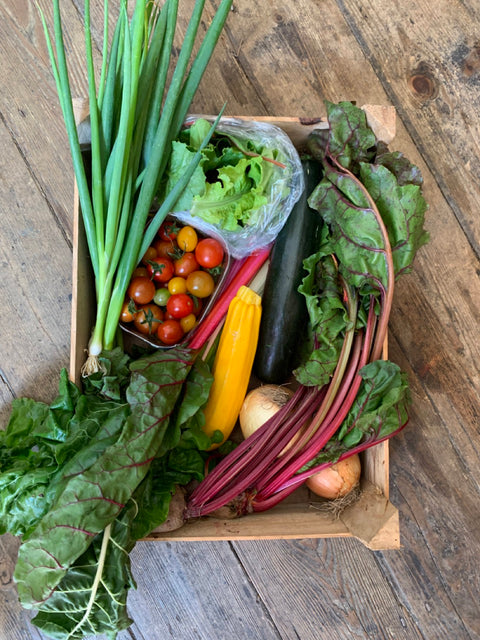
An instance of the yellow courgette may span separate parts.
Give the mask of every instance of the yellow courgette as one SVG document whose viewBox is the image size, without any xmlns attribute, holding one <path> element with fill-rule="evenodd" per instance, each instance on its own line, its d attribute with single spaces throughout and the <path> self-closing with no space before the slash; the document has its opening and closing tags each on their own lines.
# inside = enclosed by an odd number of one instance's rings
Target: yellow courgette
<svg viewBox="0 0 480 640">
<path fill-rule="evenodd" d="M 206 434 L 210 436 L 217 430 L 223 434 L 223 442 L 229 437 L 236 423 L 247 389 L 257 346 L 261 315 L 261 297 L 246 286 L 241 286 L 235 297 L 230 303 L 219 343 L 212 370 L 214 380 L 211 389 L 209 398 L 205 410 L 205 424 L 203 428 Z M 221 443 L 212 446 L 212 448 L 218 447 Z"/>
</svg>

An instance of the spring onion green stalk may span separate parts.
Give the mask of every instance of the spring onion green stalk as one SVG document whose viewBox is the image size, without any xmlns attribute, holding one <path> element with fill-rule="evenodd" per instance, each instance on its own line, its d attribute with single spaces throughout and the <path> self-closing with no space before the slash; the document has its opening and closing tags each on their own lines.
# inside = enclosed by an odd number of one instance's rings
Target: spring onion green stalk
<svg viewBox="0 0 480 640">
<path fill-rule="evenodd" d="M 127 0 L 121 0 L 111 44 L 108 45 L 109 2 L 104 0 L 102 63 L 97 88 L 90 22 L 90 0 L 85 0 L 85 50 L 91 132 L 91 181 L 87 178 L 75 122 L 63 34 L 59 0 L 53 0 L 54 20 L 54 39 L 50 35 L 45 17 L 41 14 L 54 77 L 68 135 L 87 242 L 95 278 L 97 309 L 95 325 L 89 345 L 89 354 L 83 369 L 84 376 L 98 371 L 101 351 L 114 346 L 121 309 L 130 278 L 144 251 L 185 187 L 201 158 L 200 152 L 195 155 L 185 173 L 149 222 L 153 203 L 167 167 L 173 140 L 177 137 L 232 5 L 232 0 L 222 0 L 201 42 L 197 45 L 205 0 L 196 0 L 175 67 L 171 69 L 171 55 L 176 29 L 179 0 L 165 0 L 162 6 L 150 0 L 136 0 L 131 20 L 128 16 Z M 202 144 L 202 149 L 209 142 L 223 109 Z"/>
</svg>

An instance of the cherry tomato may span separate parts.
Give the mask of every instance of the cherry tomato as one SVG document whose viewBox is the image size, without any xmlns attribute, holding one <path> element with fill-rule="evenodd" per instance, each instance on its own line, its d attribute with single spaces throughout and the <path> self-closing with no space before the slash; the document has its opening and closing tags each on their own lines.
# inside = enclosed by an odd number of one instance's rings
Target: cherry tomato
<svg viewBox="0 0 480 640">
<path fill-rule="evenodd" d="M 157 333 L 159 325 L 163 320 L 163 314 L 160 308 L 156 304 L 150 303 L 151 304 L 142 305 L 134 316 L 134 325 L 137 330 L 143 334 L 150 335 Z"/>
<path fill-rule="evenodd" d="M 176 243 L 171 240 L 164 240 L 158 239 L 153 243 L 153 247 L 155 248 L 158 258 L 171 258 L 177 248 Z"/>
<path fill-rule="evenodd" d="M 174 262 L 175 268 L 175 275 L 179 276 L 186 277 L 191 273 L 196 270 L 198 270 L 199 266 L 194 254 L 192 253 L 186 253 Z"/>
<path fill-rule="evenodd" d="M 189 332 L 195 325 L 197 321 L 195 314 L 192 313 L 180 319 L 180 324 L 184 332 L 185 333 Z"/>
<path fill-rule="evenodd" d="M 137 304 L 146 304 L 150 302 L 155 294 L 155 285 L 147 276 L 138 276 L 132 279 L 127 290 L 127 295 Z"/>
<path fill-rule="evenodd" d="M 186 252 L 190 252 L 194 251 L 197 245 L 198 241 L 198 237 L 196 232 L 194 228 L 190 226 L 184 226 L 179 231 L 176 239 L 178 246 L 181 250 Z"/>
<path fill-rule="evenodd" d="M 155 260 L 156 256 L 157 258 L 157 253 L 156 249 L 152 246 L 148 247 L 142 259 L 142 263 L 146 265 L 151 261 Z"/>
<path fill-rule="evenodd" d="M 170 296 L 170 294 L 167 288 L 162 287 L 162 288 L 157 289 L 157 290 L 154 296 L 153 301 L 159 306 L 166 306 L 167 303 Z"/>
<path fill-rule="evenodd" d="M 179 321 L 174 319 L 163 321 L 163 323 L 159 326 L 157 333 L 158 337 L 164 344 L 168 345 L 172 345 L 178 342 L 183 337 L 184 333 Z"/>
<path fill-rule="evenodd" d="M 195 251 L 195 256 L 200 266 L 210 269 L 219 266 L 222 262 L 224 254 L 223 248 L 219 241 L 213 238 L 204 238 L 198 242 Z"/>
<path fill-rule="evenodd" d="M 184 277 L 176 276 L 169 280 L 167 287 L 170 294 L 174 294 L 185 293 L 187 292 L 187 283 Z"/>
<path fill-rule="evenodd" d="M 148 277 L 148 272 L 146 267 L 140 266 L 142 267 L 137 267 L 134 271 L 132 275 L 132 278 L 140 276 L 144 277 Z"/>
<path fill-rule="evenodd" d="M 172 221 L 164 221 L 161 225 L 159 229 L 158 234 L 161 239 L 166 241 L 170 240 L 174 240 L 176 239 L 179 228 L 176 222 Z"/>
<path fill-rule="evenodd" d="M 122 306 L 120 320 L 126 323 L 132 322 L 134 318 L 135 308 L 135 303 L 131 300 L 125 300 Z"/>
<path fill-rule="evenodd" d="M 168 258 L 157 258 L 151 261 L 150 261 L 147 267 L 147 270 L 150 276 L 154 281 L 159 282 L 168 282 L 174 273 L 174 265 L 172 261 Z"/>
<path fill-rule="evenodd" d="M 190 273 L 186 280 L 186 288 L 189 293 L 199 298 L 205 298 L 211 295 L 215 286 L 213 278 L 207 271 L 199 271 L 201 270 Z"/>
<path fill-rule="evenodd" d="M 193 312 L 194 304 L 192 298 L 188 295 L 184 293 L 177 294 L 171 295 L 167 303 L 167 310 L 174 318 L 179 319 L 188 315 Z"/>
<path fill-rule="evenodd" d="M 195 297 L 194 300 L 194 306 L 193 311 L 194 315 L 198 318 L 202 311 L 204 306 L 204 302 L 201 298 Z"/>
</svg>

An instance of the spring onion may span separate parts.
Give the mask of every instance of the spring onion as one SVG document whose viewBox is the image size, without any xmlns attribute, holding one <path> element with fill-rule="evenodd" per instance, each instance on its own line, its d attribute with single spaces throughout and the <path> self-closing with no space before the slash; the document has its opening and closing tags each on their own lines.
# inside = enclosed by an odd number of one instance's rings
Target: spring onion
<svg viewBox="0 0 480 640">
<path fill-rule="evenodd" d="M 41 14 L 51 64 L 68 136 L 89 252 L 95 279 L 97 310 L 95 323 L 83 372 L 85 376 L 100 370 L 98 355 L 114 346 L 121 308 L 129 281 L 145 247 L 175 203 L 200 161 L 200 152 L 195 155 L 185 173 L 169 194 L 147 226 L 153 202 L 167 167 L 172 142 L 178 135 L 232 5 L 232 0 L 222 0 L 192 60 L 202 16 L 205 0 L 196 0 L 175 67 L 170 71 L 172 49 L 177 21 L 179 0 L 166 0 L 162 6 L 148 0 L 137 0 L 129 20 L 127 0 L 121 0 L 118 17 L 110 46 L 108 43 L 108 0 L 104 0 L 104 25 L 101 72 L 97 89 L 91 35 L 90 0 L 86 0 L 84 25 L 91 133 L 91 182 L 88 181 L 76 127 L 65 49 L 59 0 L 53 0 L 54 20 L 54 38 L 50 33 L 45 17 Z M 207 145 L 222 113 L 223 108 L 203 141 L 200 151 Z"/>
</svg>

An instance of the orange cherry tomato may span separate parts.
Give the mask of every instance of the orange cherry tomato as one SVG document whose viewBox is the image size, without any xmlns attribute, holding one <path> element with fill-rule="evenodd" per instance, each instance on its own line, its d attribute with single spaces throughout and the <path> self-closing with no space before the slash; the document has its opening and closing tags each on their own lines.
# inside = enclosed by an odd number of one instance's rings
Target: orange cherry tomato
<svg viewBox="0 0 480 640">
<path fill-rule="evenodd" d="M 205 298 L 211 295 L 214 289 L 215 285 L 213 277 L 206 271 L 202 271 L 195 271 L 188 275 L 186 282 L 186 287 L 189 293 L 199 298 Z"/>
<path fill-rule="evenodd" d="M 137 304 L 147 304 L 153 299 L 156 290 L 153 282 L 148 277 L 142 276 L 137 276 L 131 280 L 127 290 L 127 295 Z"/>
<path fill-rule="evenodd" d="M 169 280 L 167 287 L 170 294 L 187 293 L 187 283 L 185 278 L 179 276 L 175 276 Z"/>
<path fill-rule="evenodd" d="M 125 323 L 129 323 L 133 321 L 134 317 L 134 311 L 131 306 L 135 307 L 135 304 L 130 300 L 125 300 L 122 306 L 120 320 Z"/>
</svg>

